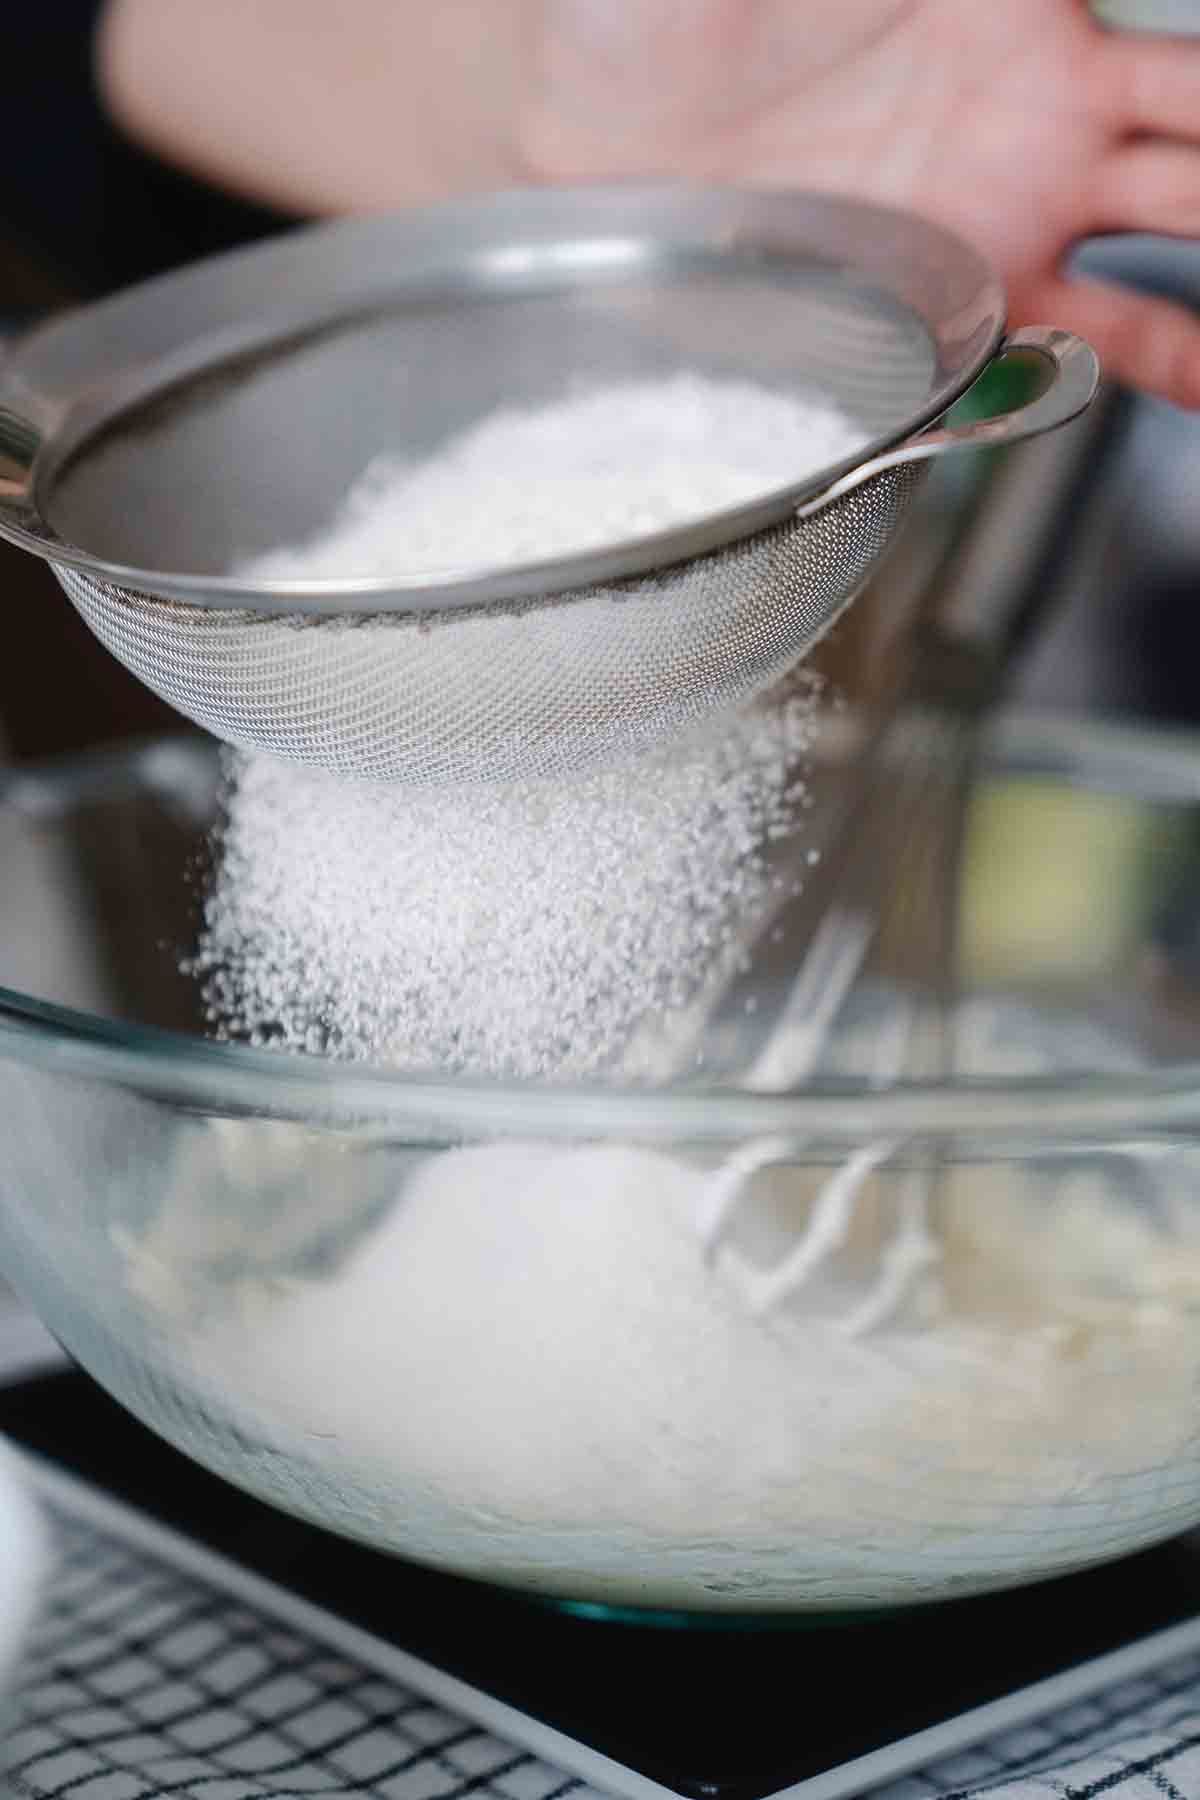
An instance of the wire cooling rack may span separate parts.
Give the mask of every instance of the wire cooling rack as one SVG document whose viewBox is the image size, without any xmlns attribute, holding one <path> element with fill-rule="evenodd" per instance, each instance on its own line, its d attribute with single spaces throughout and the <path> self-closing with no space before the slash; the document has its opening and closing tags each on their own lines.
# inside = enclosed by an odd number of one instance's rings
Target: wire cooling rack
<svg viewBox="0 0 1200 1800">
<path fill-rule="evenodd" d="M 375 1796 L 385 1800 L 558 1800 L 616 1793 L 662 1797 L 667 1790 L 284 1592 L 60 1473 L 37 1470 L 58 1543 L 56 1567 L 25 1664 L 6 1764 L 12 1792 L 22 1800 L 290 1800 L 290 1796 Z M 1199 1622 L 1172 1628 L 1108 1659 L 1109 1685 L 1072 1700 L 1060 1684 L 1058 1704 L 1031 1718 L 1028 1698 L 1000 1730 L 1005 1703 L 975 1715 L 976 1736 L 991 1718 L 991 1735 L 970 1746 L 970 1721 L 958 1721 L 958 1750 L 881 1787 L 882 1763 L 848 1765 L 789 1790 L 810 1800 L 869 1791 L 874 1800 L 953 1800 L 990 1792 L 1007 1800 L 1195 1800 L 1200 1794 L 1200 1626 Z M 915 1760 L 916 1739 L 894 1753 L 892 1766 Z"/>
<path fill-rule="evenodd" d="M 219 1571 L 248 1590 L 241 1598 L 213 1574 L 218 1560 L 196 1552 L 209 1571 L 186 1566 L 182 1545 L 100 1503 L 85 1507 L 68 1482 L 51 1477 L 51 1517 L 58 1548 L 55 1569 L 23 1671 L 5 1768 L 15 1793 L 50 1800 L 144 1800 L 151 1796 L 204 1796 L 206 1800 L 257 1800 L 286 1795 L 380 1795 L 392 1800 L 552 1800 L 595 1792 L 586 1783 L 439 1701 L 428 1689 L 454 1685 L 429 1669 L 425 1692 L 406 1686 L 329 1639 L 335 1623 L 277 1596 L 290 1621 L 263 1607 L 259 1584 L 231 1569 Z"/>
</svg>

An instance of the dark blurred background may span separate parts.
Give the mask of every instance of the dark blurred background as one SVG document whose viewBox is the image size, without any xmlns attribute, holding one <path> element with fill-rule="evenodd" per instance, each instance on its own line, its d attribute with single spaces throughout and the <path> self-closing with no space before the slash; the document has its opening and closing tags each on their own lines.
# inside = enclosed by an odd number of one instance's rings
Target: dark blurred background
<svg viewBox="0 0 1200 1800">
<path fill-rule="evenodd" d="M 3 24 L 7 142 L 16 149 L 0 186 L 0 339 L 53 310 L 79 303 L 207 254 L 252 240 L 288 222 L 176 172 L 138 150 L 110 125 L 97 99 L 92 70 L 92 40 L 101 0 L 38 0 L 38 4 L 5 6 Z M 11 626 L 0 647 L 0 743 L 18 760 L 79 748 L 179 720 L 108 657 L 90 637 L 44 565 L 0 542 L 0 595 Z"/>
</svg>

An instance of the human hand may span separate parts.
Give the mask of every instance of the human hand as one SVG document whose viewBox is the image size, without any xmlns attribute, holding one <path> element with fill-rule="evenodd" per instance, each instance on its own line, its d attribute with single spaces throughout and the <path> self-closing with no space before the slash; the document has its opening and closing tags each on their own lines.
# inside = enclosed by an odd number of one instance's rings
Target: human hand
<svg viewBox="0 0 1200 1800">
<path fill-rule="evenodd" d="M 214 178 L 297 210 L 358 211 L 411 205 L 466 189 L 638 176 L 773 184 L 823 189 L 918 211 L 973 241 L 1007 281 L 1011 323 L 1070 326 L 1093 343 L 1113 374 L 1184 405 L 1200 407 L 1200 320 L 1169 302 L 1069 277 L 1067 255 L 1080 237 L 1119 230 L 1200 236 L 1200 42 L 1106 34 L 1081 0 L 577 0 L 357 0 L 351 11 L 313 0 L 109 0 L 99 46 L 100 76 L 117 115 L 136 135 Z"/>
<path fill-rule="evenodd" d="M 547 0 L 533 56 L 534 82 L 519 149 L 538 180 L 569 180 L 656 175 L 819 188 L 920 212 L 976 244 L 1008 283 L 1011 324 L 1050 323 L 1071 328 L 1094 344 L 1110 374 L 1181 404 L 1200 408 L 1200 319 L 1173 303 L 1067 274 L 1068 252 L 1082 236 L 1123 230 L 1200 236 L 1200 42 L 1112 35 L 1097 27 L 1081 0 L 836 0 Z"/>
</svg>

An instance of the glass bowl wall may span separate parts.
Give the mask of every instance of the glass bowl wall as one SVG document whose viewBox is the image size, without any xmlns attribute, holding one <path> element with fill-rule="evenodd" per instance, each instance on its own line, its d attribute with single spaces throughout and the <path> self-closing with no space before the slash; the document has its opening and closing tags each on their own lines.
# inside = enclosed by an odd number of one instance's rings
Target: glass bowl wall
<svg viewBox="0 0 1200 1800">
<path fill-rule="evenodd" d="M 167 742 L 6 778 L 0 798 L 0 1263 L 75 1357 L 141 1418 L 200 1462 L 286 1509 L 384 1549 L 572 1601 L 738 1613 L 871 1610 L 1021 1583 L 1106 1559 L 1200 1523 L 1200 986 L 1191 921 L 1200 865 L 1200 743 L 1119 729 L 1008 718 L 994 732 L 972 794 L 959 911 L 961 962 L 954 1077 L 878 1090 L 859 1057 L 890 1004 L 889 969 L 877 966 L 812 1081 L 797 1093 L 508 1086 L 405 1078 L 203 1041 L 200 1001 L 178 958 L 191 936 L 217 788 L 216 759 L 198 742 Z M 764 1313 L 762 1276 L 791 1256 L 836 1172 L 865 1162 L 849 1233 L 820 1271 Z M 919 1190 L 943 1257 L 868 1329 L 845 1329 L 894 1272 Z M 707 1254 L 697 1218 L 735 1167 L 748 1171 L 733 1238 Z"/>
</svg>

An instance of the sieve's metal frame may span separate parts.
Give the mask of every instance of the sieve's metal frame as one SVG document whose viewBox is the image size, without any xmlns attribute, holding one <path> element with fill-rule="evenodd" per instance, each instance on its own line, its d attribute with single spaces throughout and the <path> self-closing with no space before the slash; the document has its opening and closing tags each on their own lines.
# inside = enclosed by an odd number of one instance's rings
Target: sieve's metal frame
<svg viewBox="0 0 1200 1800">
<path fill-rule="evenodd" d="M 1089 403 L 1099 376 L 1094 352 L 1065 331 L 1031 330 L 1002 342 L 1003 293 L 971 249 L 924 222 L 831 198 L 737 190 L 625 189 L 509 195 L 404 217 L 322 227 L 149 284 L 33 335 L 0 376 L 0 533 L 47 560 L 91 631 L 150 689 L 226 742 L 359 779 L 439 785 L 564 776 L 643 752 L 764 691 L 813 647 L 881 562 L 916 492 L 922 463 L 953 450 L 1014 442 L 1063 424 Z M 828 391 L 857 422 L 859 445 L 840 462 L 678 527 L 523 566 L 462 567 L 410 577 L 287 579 L 226 574 L 246 562 L 245 543 L 302 541 L 377 454 L 423 457 L 495 405 L 539 403 L 581 379 L 619 381 L 648 361 L 658 376 L 704 362 L 726 374 Z M 1045 376 L 1031 404 L 972 425 L 926 429 L 996 354 L 1033 353 Z M 174 553 L 193 566 L 175 571 L 129 564 Z"/>
<path fill-rule="evenodd" d="M 210 608 L 248 607 L 263 613 L 423 612 L 558 594 L 664 569 L 808 513 L 891 464 L 1043 431 L 1086 405 L 1086 352 L 1082 349 L 1070 381 L 1065 338 L 1020 341 L 1051 356 L 1059 368 L 1056 400 L 944 438 L 920 434 L 971 385 L 1002 344 L 1004 291 L 988 266 L 961 240 L 918 218 L 834 197 L 754 190 L 631 186 L 512 193 L 399 215 L 303 228 L 253 249 L 206 261 L 55 321 L 19 342 L 0 369 L 0 535 L 40 557 L 110 584 Z M 672 270 L 732 257 L 816 262 L 871 285 L 923 320 L 937 356 L 934 379 L 922 408 L 842 462 L 698 521 L 585 553 L 516 567 L 463 569 L 420 579 L 256 580 L 184 569 L 131 566 L 61 538 L 48 499 L 58 470 L 97 434 L 141 404 L 232 360 L 422 294 L 508 295 Z"/>
</svg>

